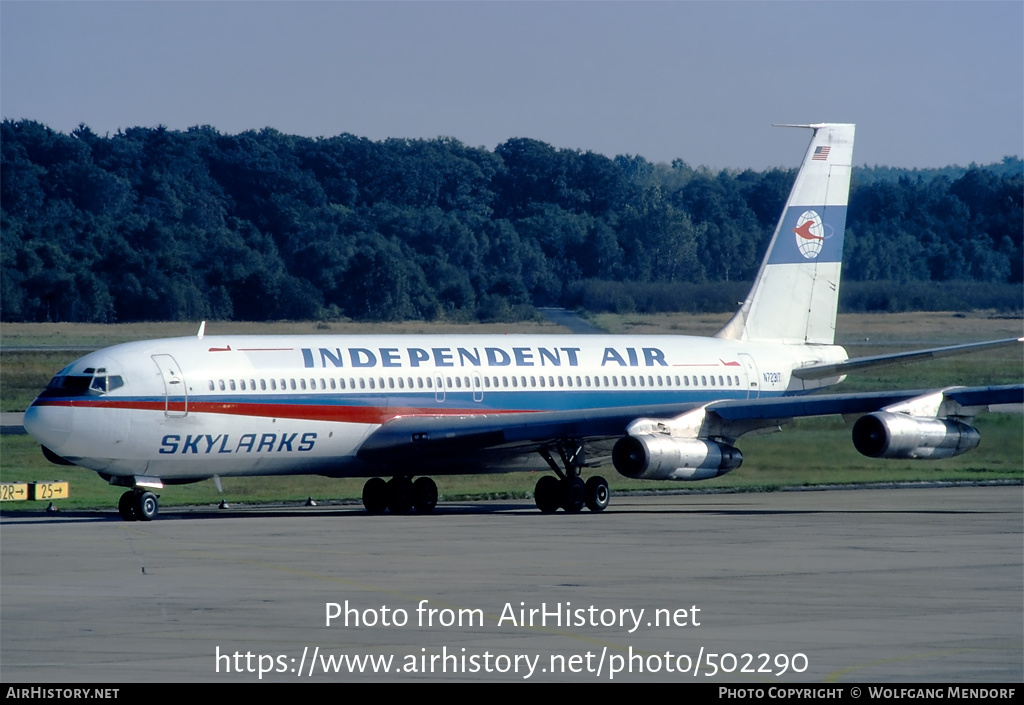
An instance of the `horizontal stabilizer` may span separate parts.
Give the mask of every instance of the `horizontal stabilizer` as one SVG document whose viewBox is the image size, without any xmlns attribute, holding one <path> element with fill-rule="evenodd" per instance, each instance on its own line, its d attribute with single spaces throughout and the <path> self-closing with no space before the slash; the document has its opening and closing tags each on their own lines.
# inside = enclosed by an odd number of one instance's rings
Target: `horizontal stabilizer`
<svg viewBox="0 0 1024 705">
<path fill-rule="evenodd" d="M 958 345 L 900 353 L 854 358 L 842 362 L 816 365 L 793 370 L 793 376 L 805 380 L 822 379 L 877 368 L 910 362 L 947 357 L 1018 344 L 1024 341 L 1024 337 Z"/>
</svg>

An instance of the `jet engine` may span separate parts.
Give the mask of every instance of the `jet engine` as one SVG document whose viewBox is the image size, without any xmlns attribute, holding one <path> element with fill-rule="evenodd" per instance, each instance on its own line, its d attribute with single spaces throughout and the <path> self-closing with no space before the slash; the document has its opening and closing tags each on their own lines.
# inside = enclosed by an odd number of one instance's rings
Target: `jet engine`
<svg viewBox="0 0 1024 705">
<path fill-rule="evenodd" d="M 931 459 L 944 459 L 964 453 L 977 447 L 980 441 L 980 433 L 974 428 L 961 422 L 947 419 L 915 417 L 906 414 L 881 411 L 863 416 L 853 425 L 852 438 L 856 449 L 865 456 L 878 458 Z"/>
<path fill-rule="evenodd" d="M 677 438 L 662 434 L 626 435 L 617 441 L 612 452 L 613 465 L 621 475 L 636 479 L 677 480 L 704 480 L 723 475 L 739 467 L 742 462 L 742 456 L 739 450 L 729 445 L 709 440 L 690 438 Z"/>
</svg>

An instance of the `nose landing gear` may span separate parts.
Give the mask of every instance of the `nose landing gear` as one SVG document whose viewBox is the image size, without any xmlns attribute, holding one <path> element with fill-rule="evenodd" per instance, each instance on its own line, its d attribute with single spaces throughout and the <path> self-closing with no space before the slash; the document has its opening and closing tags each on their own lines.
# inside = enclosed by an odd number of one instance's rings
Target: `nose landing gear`
<svg viewBox="0 0 1024 705">
<path fill-rule="evenodd" d="M 126 491 L 120 498 L 118 504 L 119 515 L 126 521 L 151 521 L 157 517 L 159 507 L 158 498 L 154 493 L 137 489 Z"/>
</svg>

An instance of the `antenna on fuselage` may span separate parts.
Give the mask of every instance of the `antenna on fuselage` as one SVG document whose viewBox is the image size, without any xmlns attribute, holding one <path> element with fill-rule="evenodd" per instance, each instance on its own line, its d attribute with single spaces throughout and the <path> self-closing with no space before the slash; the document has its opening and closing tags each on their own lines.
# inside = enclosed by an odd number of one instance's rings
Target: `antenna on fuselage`
<svg viewBox="0 0 1024 705">
<path fill-rule="evenodd" d="M 202 321 L 197 334 L 197 339 L 203 339 L 205 334 L 206 320 Z"/>
</svg>

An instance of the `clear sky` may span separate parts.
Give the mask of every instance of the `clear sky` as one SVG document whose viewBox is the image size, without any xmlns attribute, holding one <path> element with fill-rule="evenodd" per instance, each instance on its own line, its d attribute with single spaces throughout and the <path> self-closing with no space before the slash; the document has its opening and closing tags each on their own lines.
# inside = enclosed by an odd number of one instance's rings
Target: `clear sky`
<svg viewBox="0 0 1024 705">
<path fill-rule="evenodd" d="M 27 2 L 0 0 L 0 113 L 5 119 L 34 119 L 65 133 L 84 122 L 100 135 L 127 127 L 211 125 L 226 134 L 270 126 L 289 135 L 330 136 L 346 132 L 375 139 L 453 137 L 467 144 L 492 148 L 511 137 L 529 137 L 562 147 L 719 167 L 796 166 L 808 137 L 800 131 L 771 129 L 772 122 L 857 122 L 856 164 L 918 167 L 991 162 L 1024 152 L 1024 2 L 188 2 Z"/>
</svg>

